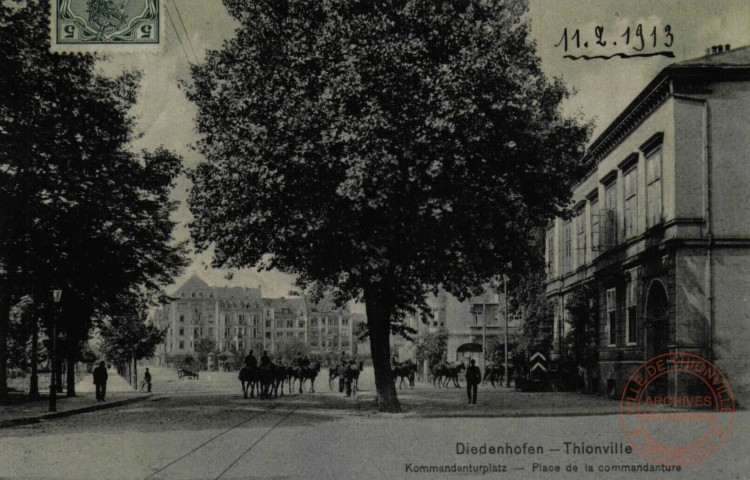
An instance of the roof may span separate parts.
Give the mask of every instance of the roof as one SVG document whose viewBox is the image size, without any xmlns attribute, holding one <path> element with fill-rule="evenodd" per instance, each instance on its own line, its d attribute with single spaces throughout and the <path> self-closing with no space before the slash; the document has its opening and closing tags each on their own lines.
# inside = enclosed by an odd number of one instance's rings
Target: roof
<svg viewBox="0 0 750 480">
<path fill-rule="evenodd" d="M 272 307 L 276 311 L 281 311 L 281 309 L 285 308 L 295 312 L 302 308 L 303 310 L 305 307 L 305 303 L 303 298 L 299 297 L 282 297 L 280 298 L 275 298 L 265 299 L 264 305 L 265 304 Z"/>
<path fill-rule="evenodd" d="M 315 310 L 315 311 L 320 313 L 331 312 L 348 312 L 349 309 L 348 306 L 339 307 L 335 304 L 334 300 L 330 297 L 324 297 L 317 302 L 313 302 L 310 296 L 305 296 L 305 300 L 309 310 L 311 311 Z"/>
<path fill-rule="evenodd" d="M 721 53 L 715 53 L 697 58 L 674 63 L 661 70 L 654 78 L 639 94 L 606 128 L 589 147 L 584 157 L 584 161 L 593 161 L 592 168 L 596 165 L 599 159 L 604 157 L 627 133 L 623 134 L 624 126 L 635 124 L 639 124 L 644 117 L 643 113 L 667 98 L 669 94 L 669 80 L 676 77 L 683 77 L 700 76 L 709 74 L 721 74 L 721 79 L 727 79 L 726 75 L 731 73 L 750 74 L 750 45 L 732 50 L 727 50 Z"/>
<path fill-rule="evenodd" d="M 261 288 L 233 287 L 220 287 L 210 286 L 196 274 L 194 274 L 174 292 L 173 297 L 194 298 L 212 298 L 225 300 L 228 299 L 239 299 L 260 302 L 262 299 Z"/>
<path fill-rule="evenodd" d="M 750 66 L 750 45 L 731 50 L 727 50 L 721 53 L 710 54 L 705 56 L 674 63 L 666 68 L 703 67 L 745 67 Z"/>
</svg>

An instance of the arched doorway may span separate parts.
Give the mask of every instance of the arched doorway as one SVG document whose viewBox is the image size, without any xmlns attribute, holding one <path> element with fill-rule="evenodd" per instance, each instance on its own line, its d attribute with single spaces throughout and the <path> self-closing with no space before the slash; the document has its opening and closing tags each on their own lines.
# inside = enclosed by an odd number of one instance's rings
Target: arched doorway
<svg viewBox="0 0 750 480">
<path fill-rule="evenodd" d="M 655 279 L 650 283 L 646 298 L 644 323 L 645 329 L 645 360 L 649 359 L 662 354 L 668 353 L 669 327 L 669 299 L 665 284 L 661 280 Z M 663 376 L 652 382 L 652 388 L 649 389 L 652 395 L 667 395 L 668 380 L 667 376 Z"/>
<path fill-rule="evenodd" d="M 482 352 L 482 345 L 477 343 L 465 343 L 458 347 L 456 354 L 456 361 L 464 361 L 466 364 L 472 357 L 479 365 Z"/>
</svg>

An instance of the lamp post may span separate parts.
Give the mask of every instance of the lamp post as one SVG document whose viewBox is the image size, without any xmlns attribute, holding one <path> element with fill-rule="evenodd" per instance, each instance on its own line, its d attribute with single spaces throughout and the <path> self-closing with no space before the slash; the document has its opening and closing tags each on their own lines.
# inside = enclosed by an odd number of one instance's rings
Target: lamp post
<svg viewBox="0 0 750 480">
<path fill-rule="evenodd" d="M 52 344 L 51 367 L 51 378 L 49 400 L 49 412 L 57 412 L 56 404 L 57 396 L 56 373 L 56 335 L 57 313 L 58 305 L 61 299 L 62 291 L 61 289 L 53 289 L 52 292 L 53 299 L 52 312 L 53 319 L 52 328 Z"/>
</svg>

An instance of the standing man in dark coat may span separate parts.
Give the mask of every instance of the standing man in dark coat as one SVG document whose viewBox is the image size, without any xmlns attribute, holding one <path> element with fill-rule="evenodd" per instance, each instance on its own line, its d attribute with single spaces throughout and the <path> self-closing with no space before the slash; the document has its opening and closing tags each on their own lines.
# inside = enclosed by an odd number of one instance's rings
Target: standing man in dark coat
<svg viewBox="0 0 750 480">
<path fill-rule="evenodd" d="M 147 387 L 147 391 L 151 393 L 152 385 L 152 378 L 148 368 L 145 369 L 144 377 L 144 381 Z"/>
<path fill-rule="evenodd" d="M 106 385 L 108 377 L 107 368 L 106 370 L 105 362 L 101 361 L 99 366 L 94 369 L 93 374 L 94 379 L 93 382 L 95 386 L 96 393 L 96 397 L 97 401 L 104 401 L 106 393 Z"/>
<path fill-rule="evenodd" d="M 481 372 L 479 368 L 475 364 L 475 360 L 471 358 L 469 367 L 467 368 L 466 375 L 468 403 L 475 406 L 477 397 L 477 387 L 481 380 Z"/>
</svg>

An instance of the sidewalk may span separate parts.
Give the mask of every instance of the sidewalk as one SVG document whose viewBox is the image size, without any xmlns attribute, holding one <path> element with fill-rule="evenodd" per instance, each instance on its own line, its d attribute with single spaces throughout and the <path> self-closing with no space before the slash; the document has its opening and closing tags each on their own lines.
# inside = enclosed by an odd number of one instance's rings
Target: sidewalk
<svg viewBox="0 0 750 480">
<path fill-rule="evenodd" d="M 58 393 L 57 400 L 57 412 L 48 412 L 48 395 L 44 395 L 39 401 L 27 401 L 9 405 L 0 406 L 0 428 L 35 423 L 41 421 L 89 412 L 123 405 L 147 399 L 152 395 L 137 392 L 113 370 L 109 370 L 108 375 L 106 398 L 106 402 L 97 402 L 95 398 L 95 388 L 93 384 L 93 375 L 89 374 L 76 384 L 76 397 L 66 397 L 64 393 Z M 41 393 L 49 393 L 40 385 Z"/>
</svg>

